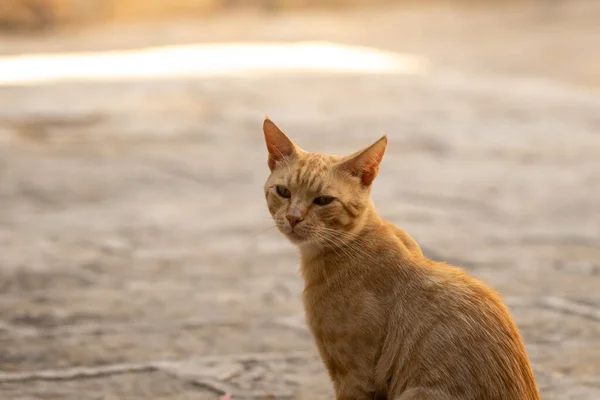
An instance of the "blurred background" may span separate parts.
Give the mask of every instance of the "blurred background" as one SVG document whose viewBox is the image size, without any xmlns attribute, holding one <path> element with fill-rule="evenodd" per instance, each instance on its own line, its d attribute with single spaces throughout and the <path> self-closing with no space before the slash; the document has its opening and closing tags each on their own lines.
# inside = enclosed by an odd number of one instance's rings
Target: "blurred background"
<svg viewBox="0 0 600 400">
<path fill-rule="evenodd" d="M 544 399 L 600 399 L 600 0 L 461 1 L 283 0 L 0 0 L 0 399 L 212 399 L 230 391 L 235 399 L 332 399 L 331 388 L 304 322 L 300 296 L 303 287 L 295 249 L 272 226 L 261 187 L 268 174 L 261 124 L 265 112 L 305 150 L 346 154 L 362 148 L 387 132 L 390 143 L 372 194 L 381 214 L 414 235 L 429 257 L 461 265 L 502 293 L 522 331 Z"/>
</svg>

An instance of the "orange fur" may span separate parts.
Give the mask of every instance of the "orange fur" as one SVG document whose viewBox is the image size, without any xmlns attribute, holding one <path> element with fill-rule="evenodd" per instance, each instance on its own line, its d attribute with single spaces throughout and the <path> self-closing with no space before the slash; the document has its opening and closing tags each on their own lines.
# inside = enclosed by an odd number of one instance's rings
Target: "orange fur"
<svg viewBox="0 0 600 400">
<path fill-rule="evenodd" d="M 269 209 L 279 229 L 300 249 L 302 274 L 305 281 L 303 297 L 308 324 L 334 385 L 337 400 L 539 400 L 539 394 L 531 367 L 518 329 L 498 294 L 459 268 L 425 258 L 417 243 L 403 230 L 380 218 L 370 198 L 371 184 L 375 177 L 388 140 L 384 137 L 364 150 L 347 157 L 305 152 L 298 147 L 268 119 L 264 125 L 272 173 L 265 184 L 265 194 Z M 293 226 L 287 221 L 291 214 L 297 223 Z M 323 204 L 322 195 L 331 203 Z"/>
</svg>

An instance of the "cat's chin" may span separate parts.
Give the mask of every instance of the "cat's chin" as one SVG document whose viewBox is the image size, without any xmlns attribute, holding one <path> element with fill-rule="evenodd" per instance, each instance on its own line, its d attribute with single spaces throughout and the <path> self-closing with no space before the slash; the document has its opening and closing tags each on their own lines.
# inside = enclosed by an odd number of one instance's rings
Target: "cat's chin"
<svg viewBox="0 0 600 400">
<path fill-rule="evenodd" d="M 300 235 L 295 232 L 292 231 L 284 234 L 293 244 L 299 245 L 307 242 L 307 238 L 304 237 Z"/>
</svg>

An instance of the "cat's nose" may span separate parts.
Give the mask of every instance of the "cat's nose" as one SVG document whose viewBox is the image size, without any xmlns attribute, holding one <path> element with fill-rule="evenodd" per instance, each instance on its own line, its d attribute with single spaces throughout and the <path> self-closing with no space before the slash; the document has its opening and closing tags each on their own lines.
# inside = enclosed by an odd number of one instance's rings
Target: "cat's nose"
<svg viewBox="0 0 600 400">
<path fill-rule="evenodd" d="M 293 228 L 300 222 L 304 219 L 301 218 L 296 216 L 291 215 L 287 215 L 286 217 L 289 222 L 290 226 Z"/>
</svg>

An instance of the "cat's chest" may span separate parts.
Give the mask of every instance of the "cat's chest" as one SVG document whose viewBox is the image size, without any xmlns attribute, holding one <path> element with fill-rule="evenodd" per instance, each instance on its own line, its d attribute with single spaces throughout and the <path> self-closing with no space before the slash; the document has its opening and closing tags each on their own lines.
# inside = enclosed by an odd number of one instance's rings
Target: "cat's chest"
<svg viewBox="0 0 600 400">
<path fill-rule="evenodd" d="M 303 297 L 308 325 L 314 337 L 321 354 L 334 381 L 339 374 L 347 374 L 352 367 L 360 371 L 368 371 L 372 368 L 380 351 L 385 331 L 386 314 L 373 294 L 366 290 L 344 288 L 350 290 L 331 290 L 331 288 L 307 288 L 304 292 Z"/>
<path fill-rule="evenodd" d="M 308 324 L 315 335 L 345 335 L 357 330 L 364 330 L 365 326 L 374 326 L 379 325 L 384 313 L 378 300 L 372 293 L 359 285 L 338 285 L 318 285 L 313 287 L 307 286 L 303 294 L 303 300 Z"/>
</svg>

